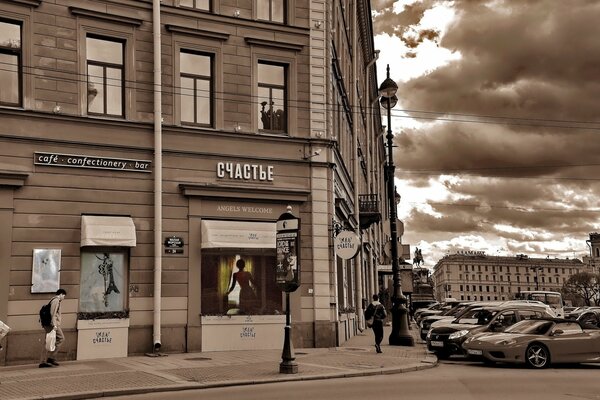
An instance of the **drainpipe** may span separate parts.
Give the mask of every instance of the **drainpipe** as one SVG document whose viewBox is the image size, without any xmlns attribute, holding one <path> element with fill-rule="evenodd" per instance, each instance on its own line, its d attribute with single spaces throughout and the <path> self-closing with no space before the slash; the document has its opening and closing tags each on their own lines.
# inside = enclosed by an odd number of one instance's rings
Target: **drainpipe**
<svg viewBox="0 0 600 400">
<path fill-rule="evenodd" d="M 371 294 L 378 292 L 378 286 L 377 282 L 378 280 L 376 263 L 373 262 L 373 257 L 371 254 L 368 264 L 369 279 L 367 281 L 365 286 L 369 292 L 366 296 L 368 303 Z M 368 142 L 372 150 L 378 148 L 379 135 L 375 136 L 373 129 L 373 112 L 368 111 L 367 114 L 367 126 L 370 134 L 376 137 L 374 140 Z M 368 187 L 371 187 L 371 183 L 375 181 L 374 174 L 374 167 L 379 166 L 377 162 L 377 151 L 371 151 L 368 153 L 374 155 L 373 159 L 370 158 Z M 366 87 L 369 88 L 370 78 L 370 70 L 379 58 L 380 50 L 374 50 L 374 57 L 365 67 L 365 77 Z M 367 101 L 369 104 L 369 96 L 371 92 L 368 89 L 365 94 L 367 97 Z M 372 235 L 371 240 L 380 238 L 376 235 Z M 374 103 L 370 101 L 371 108 L 374 108 Z"/>
<path fill-rule="evenodd" d="M 154 287 L 153 328 L 153 352 L 158 352 L 161 346 L 161 309 L 162 261 L 162 146 L 162 99 L 161 90 L 162 86 L 161 75 L 161 35 L 160 0 L 153 0 L 153 27 L 154 77 L 154 148 L 155 151 L 154 160 L 154 264 Z"/>
<path fill-rule="evenodd" d="M 353 167 L 354 173 L 354 214 L 357 224 L 356 233 L 360 241 L 360 250 L 355 260 L 355 299 L 358 330 L 362 332 L 365 328 L 364 318 L 364 314 L 362 306 L 363 292 L 363 259 L 364 255 L 362 231 L 360 225 L 360 211 L 359 202 L 360 178 L 361 174 L 359 166 L 359 119 L 360 114 L 358 111 L 354 120 L 353 132 L 354 134 L 354 163 Z M 358 52 L 363 50 L 358 48 L 358 0 L 353 1 L 354 26 L 352 30 L 352 48 L 353 52 L 352 63 L 352 68 L 353 72 L 352 76 L 354 84 L 352 92 L 353 102 L 353 110 L 357 110 L 359 102 L 358 95 L 359 84 L 358 75 Z"/>
</svg>

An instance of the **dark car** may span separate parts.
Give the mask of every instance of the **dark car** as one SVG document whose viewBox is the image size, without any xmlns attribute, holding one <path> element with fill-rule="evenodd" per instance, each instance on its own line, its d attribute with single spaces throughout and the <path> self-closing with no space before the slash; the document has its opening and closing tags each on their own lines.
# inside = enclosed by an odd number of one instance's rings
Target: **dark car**
<svg viewBox="0 0 600 400">
<path fill-rule="evenodd" d="M 440 314 L 427 316 L 421 319 L 419 323 L 420 335 L 422 340 L 426 340 L 427 334 L 433 325 L 437 323 L 439 325 L 439 321 L 446 322 L 450 322 L 462 316 L 462 314 L 473 308 L 478 307 L 503 304 L 503 301 L 491 301 L 487 302 L 479 301 L 478 302 L 472 301 L 460 302 L 452 308 Z"/>
<path fill-rule="evenodd" d="M 584 329 L 600 329 L 600 307 L 593 307 L 588 309 L 584 312 L 579 315 L 576 320 Z"/>
<path fill-rule="evenodd" d="M 600 329 L 584 329 L 577 321 L 552 318 L 550 319 L 533 319 L 519 322 L 500 333 L 479 334 L 469 338 L 462 344 L 469 355 L 492 362 L 513 363 L 524 363 L 533 368 L 546 368 L 552 363 L 594 363 L 600 361 Z"/>
<path fill-rule="evenodd" d="M 436 327 L 432 327 L 426 337 L 428 349 L 436 354 L 439 359 L 445 359 L 452 355 L 466 355 L 461 344 L 470 336 L 483 332 L 501 332 L 508 327 L 521 320 L 535 318 L 551 318 L 555 316 L 549 306 L 541 304 L 512 302 L 507 302 L 499 305 L 475 307 L 470 309 L 452 322 L 444 323 Z"/>
</svg>

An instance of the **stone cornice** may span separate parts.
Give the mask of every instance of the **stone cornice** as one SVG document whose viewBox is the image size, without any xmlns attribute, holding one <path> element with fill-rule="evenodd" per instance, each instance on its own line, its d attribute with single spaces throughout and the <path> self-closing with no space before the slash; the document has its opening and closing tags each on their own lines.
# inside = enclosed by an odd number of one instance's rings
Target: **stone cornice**
<svg viewBox="0 0 600 400">
<path fill-rule="evenodd" d="M 130 17 L 119 15 L 110 14 L 93 10 L 86 9 L 77 7 L 69 7 L 69 11 L 76 16 L 90 17 L 96 19 L 101 19 L 109 21 L 128 25 L 137 26 L 141 26 L 143 22 L 142 19 Z"/>
<path fill-rule="evenodd" d="M 42 0 L 5 0 L 12 3 L 16 3 L 16 4 L 29 6 L 34 7 L 39 7 L 42 2 Z"/>
<path fill-rule="evenodd" d="M 249 37 L 245 37 L 245 42 L 250 45 L 260 46 L 274 48 L 278 48 L 284 50 L 289 50 L 299 52 L 305 47 L 301 44 L 291 43 L 287 43 L 279 41 L 274 41 Z"/>
<path fill-rule="evenodd" d="M 216 32 L 199 29 L 180 26 L 176 25 L 168 24 L 166 26 L 167 31 L 199 37 L 224 41 L 228 40 L 230 35 L 227 33 Z"/>
<path fill-rule="evenodd" d="M 9 171 L 4 171 L 0 170 L 0 187 L 19 187 L 23 186 L 25 181 L 29 175 L 29 174 L 25 172 Z"/>
</svg>

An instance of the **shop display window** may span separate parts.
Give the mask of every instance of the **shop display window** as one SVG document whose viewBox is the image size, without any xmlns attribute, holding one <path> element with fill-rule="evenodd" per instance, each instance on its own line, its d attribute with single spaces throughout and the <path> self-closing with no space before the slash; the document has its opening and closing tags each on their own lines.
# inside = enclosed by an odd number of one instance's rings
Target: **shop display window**
<svg viewBox="0 0 600 400">
<path fill-rule="evenodd" d="M 124 311 L 127 306 L 127 272 L 128 268 L 127 259 L 127 252 L 123 251 L 114 251 L 95 249 L 92 251 L 86 251 L 81 253 L 81 269 L 80 290 L 79 309 L 80 313 L 96 313 L 119 312 Z"/>
<path fill-rule="evenodd" d="M 276 260 L 275 249 L 250 251 L 232 251 L 232 249 L 213 249 L 204 250 L 201 259 L 201 309 L 202 315 L 267 315 L 282 314 L 282 291 L 276 286 L 275 275 L 275 268 Z"/>
</svg>

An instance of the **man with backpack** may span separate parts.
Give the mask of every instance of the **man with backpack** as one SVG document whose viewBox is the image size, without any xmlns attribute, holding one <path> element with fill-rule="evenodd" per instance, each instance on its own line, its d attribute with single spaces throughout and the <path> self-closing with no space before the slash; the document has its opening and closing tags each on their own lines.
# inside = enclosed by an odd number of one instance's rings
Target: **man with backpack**
<svg viewBox="0 0 600 400">
<path fill-rule="evenodd" d="M 55 330 L 56 338 L 55 349 L 49 352 L 46 348 L 46 339 L 44 336 L 43 344 L 43 348 L 41 356 L 41 363 L 39 364 L 39 368 L 46 368 L 60 365 L 55 359 L 60 347 L 64 341 L 64 335 L 61 326 L 61 313 L 60 306 L 67 293 L 64 289 L 61 288 L 56 291 L 55 296 L 51 299 L 47 305 L 43 306 L 40 312 L 40 321 L 44 330 L 46 335 Z"/>
<path fill-rule="evenodd" d="M 383 329 L 383 321 L 387 316 L 387 314 L 384 306 L 379 302 L 379 298 L 377 294 L 372 295 L 373 301 L 369 305 L 365 311 L 365 319 L 368 321 L 372 320 L 372 322 L 367 322 L 367 325 L 371 327 L 373 330 L 375 338 L 375 347 L 377 353 L 382 353 L 380 345 L 383 339 L 384 334 Z"/>
</svg>

